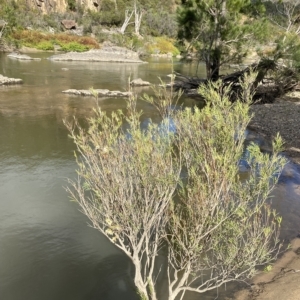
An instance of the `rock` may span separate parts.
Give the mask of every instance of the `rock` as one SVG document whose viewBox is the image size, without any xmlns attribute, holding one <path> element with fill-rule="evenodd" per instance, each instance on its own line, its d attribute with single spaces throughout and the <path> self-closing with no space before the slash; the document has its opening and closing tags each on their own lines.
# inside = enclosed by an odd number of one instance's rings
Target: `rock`
<svg viewBox="0 0 300 300">
<path fill-rule="evenodd" d="M 83 90 L 69 89 L 62 92 L 64 93 L 73 95 L 86 96 L 93 96 L 97 95 L 99 97 L 128 97 L 132 94 L 130 92 L 112 91 L 111 91 L 107 89 L 94 89 L 93 91 L 89 90 Z"/>
<path fill-rule="evenodd" d="M 150 86 L 150 82 L 146 81 L 144 81 L 140 78 L 136 79 L 135 79 L 130 82 L 130 85 L 135 86 Z"/>
<path fill-rule="evenodd" d="M 65 29 L 69 30 L 74 29 L 78 28 L 77 27 L 77 25 L 75 21 L 73 20 L 62 20 L 61 23 Z"/>
<path fill-rule="evenodd" d="M 0 86 L 2 85 L 6 85 L 21 84 L 23 83 L 23 80 L 22 79 L 10 78 L 4 76 L 0 74 Z"/>
<path fill-rule="evenodd" d="M 10 54 L 9 53 L 8 57 L 21 60 L 35 60 L 39 61 L 42 59 L 40 58 L 34 58 L 27 55 L 14 52 Z"/>
<path fill-rule="evenodd" d="M 3 21 L 5 20 L 0 20 L 0 29 L 1 29 L 7 25 L 7 22 Z"/>
<path fill-rule="evenodd" d="M 50 60 L 57 61 L 88 61 L 93 62 L 97 61 L 102 62 L 119 62 L 140 63 L 144 63 L 139 57 L 138 53 L 128 49 L 122 47 L 112 46 L 105 46 L 100 49 L 94 49 L 84 52 L 71 52 L 63 54 L 59 54 L 49 57 Z"/>
</svg>

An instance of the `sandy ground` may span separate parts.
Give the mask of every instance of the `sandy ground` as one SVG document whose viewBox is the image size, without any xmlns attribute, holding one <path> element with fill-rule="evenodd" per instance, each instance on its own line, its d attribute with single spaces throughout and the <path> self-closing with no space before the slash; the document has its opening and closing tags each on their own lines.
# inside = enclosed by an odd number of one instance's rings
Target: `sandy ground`
<svg viewBox="0 0 300 300">
<path fill-rule="evenodd" d="M 234 298 L 236 300 L 276 300 L 300 300 L 300 237 L 292 241 L 291 246 L 292 248 L 288 251 L 272 266 L 272 270 L 268 272 L 264 272 L 253 278 L 251 286 L 247 289 L 237 292 Z"/>
<path fill-rule="evenodd" d="M 284 255 L 277 261 L 274 264 L 271 271 L 262 273 L 253 278 L 248 289 L 242 290 L 236 293 L 233 299 L 238 300 L 300 300 L 300 234 L 299 237 L 294 239 L 291 244 L 291 249 L 284 253 Z M 250 109 L 255 114 L 250 124 L 250 128 L 253 129 L 269 138 L 274 137 L 279 132 L 285 141 L 284 153 L 295 163 L 300 164 L 300 92 L 296 92 L 277 100 L 273 104 L 255 105 Z M 300 200 L 300 186 L 296 190 Z"/>
</svg>

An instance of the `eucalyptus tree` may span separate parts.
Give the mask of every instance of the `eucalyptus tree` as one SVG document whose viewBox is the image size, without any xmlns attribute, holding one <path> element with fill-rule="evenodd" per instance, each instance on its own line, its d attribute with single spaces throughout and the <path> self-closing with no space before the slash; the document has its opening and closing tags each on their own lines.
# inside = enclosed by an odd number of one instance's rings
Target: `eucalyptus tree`
<svg viewBox="0 0 300 300">
<path fill-rule="evenodd" d="M 241 61 L 245 56 L 248 49 L 247 45 L 254 43 L 254 40 L 262 36 L 264 32 L 263 28 L 265 23 L 262 15 L 264 11 L 264 6 L 260 0 L 252 1 L 254 0 L 182 0 L 182 4 L 178 7 L 179 38 L 190 41 L 190 46 L 195 48 L 198 52 L 201 60 L 205 61 L 206 67 L 207 78 L 214 80 L 218 79 L 221 65 L 233 61 Z"/>
<path fill-rule="evenodd" d="M 270 0 L 266 2 L 267 12 L 270 20 L 280 28 L 281 28 L 284 33 L 283 37 L 284 41 L 289 33 L 300 34 L 300 26 L 299 22 L 300 12 L 300 0 Z"/>
<path fill-rule="evenodd" d="M 274 61 L 278 61 L 278 59 L 285 59 L 285 65 L 288 65 L 290 67 L 296 67 L 299 71 L 300 51 L 300 39 L 299 41 L 300 25 L 299 21 L 300 15 L 300 0 L 270 0 L 265 2 L 267 10 L 267 15 L 272 24 L 274 25 L 278 34 L 277 35 L 274 41 L 275 41 L 276 46 L 271 54 L 273 54 Z"/>
<path fill-rule="evenodd" d="M 261 153 L 257 145 L 251 144 L 244 159 L 248 168 L 247 179 L 239 180 L 239 164 L 244 152 L 244 132 L 249 121 L 249 105 L 251 98 L 251 89 L 245 84 L 243 97 L 249 101 L 229 102 L 229 88 L 222 88 L 218 81 L 201 87 L 199 92 L 207 101 L 206 107 L 201 110 L 195 107 L 172 111 L 172 96 L 163 88 L 156 93 L 157 98 L 146 97 L 160 112 L 163 120 L 158 124 L 150 121 L 146 129 L 141 127 L 142 113 L 136 109 L 136 98 L 130 97 L 127 112 L 117 111 L 108 115 L 98 107 L 94 116 L 88 120 L 88 129 L 82 128 L 77 121 L 66 124 L 77 147 L 78 180 L 70 181 L 69 191 L 72 199 L 78 202 L 83 212 L 91 220 L 91 225 L 97 229 L 130 258 L 135 270 L 134 283 L 141 299 L 157 299 L 158 276 L 165 276 L 168 287 L 165 293 L 167 300 L 183 299 L 187 292 L 203 293 L 233 281 L 242 281 L 254 275 L 258 265 L 269 263 L 276 257 L 279 247 L 278 233 L 281 219 L 271 207 L 269 196 L 285 163 L 285 159 L 278 155 L 282 141 L 278 137 L 273 144 L 273 155 Z"/>
</svg>

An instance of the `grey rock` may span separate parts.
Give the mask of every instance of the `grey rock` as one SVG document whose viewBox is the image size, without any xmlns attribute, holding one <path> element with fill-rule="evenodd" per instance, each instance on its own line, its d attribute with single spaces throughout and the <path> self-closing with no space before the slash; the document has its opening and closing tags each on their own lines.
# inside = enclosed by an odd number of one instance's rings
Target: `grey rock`
<svg viewBox="0 0 300 300">
<path fill-rule="evenodd" d="M 144 63 L 139 57 L 138 53 L 125 48 L 114 46 L 108 46 L 101 49 L 96 49 L 90 50 L 86 52 L 71 52 L 63 54 L 59 54 L 49 57 L 50 60 L 57 61 L 82 61 L 97 62 L 95 61 L 102 62 L 119 62 L 140 63 Z"/>
<path fill-rule="evenodd" d="M 130 85 L 135 86 L 150 86 L 150 82 L 142 80 L 141 78 L 137 78 L 139 79 L 135 79 L 130 82 Z"/>
<path fill-rule="evenodd" d="M 111 91 L 107 89 L 94 89 L 93 91 L 89 90 L 81 90 L 73 89 L 69 89 L 62 92 L 64 93 L 73 95 L 86 96 L 92 96 L 96 95 L 99 97 L 128 97 L 132 94 L 130 92 L 112 91 Z"/>
<path fill-rule="evenodd" d="M 21 84 L 23 83 L 23 80 L 21 79 L 13 78 L 9 78 L 4 76 L 0 74 L 0 86 L 2 85 L 6 85 Z"/>
<path fill-rule="evenodd" d="M 61 23 L 65 29 L 69 30 L 74 29 L 78 28 L 77 27 L 77 25 L 75 21 L 73 20 L 62 20 Z"/>
<path fill-rule="evenodd" d="M 8 57 L 20 60 L 32 60 L 39 61 L 42 59 L 40 58 L 34 58 L 29 56 L 25 54 L 23 54 L 12 52 L 14 53 L 9 54 Z"/>
</svg>

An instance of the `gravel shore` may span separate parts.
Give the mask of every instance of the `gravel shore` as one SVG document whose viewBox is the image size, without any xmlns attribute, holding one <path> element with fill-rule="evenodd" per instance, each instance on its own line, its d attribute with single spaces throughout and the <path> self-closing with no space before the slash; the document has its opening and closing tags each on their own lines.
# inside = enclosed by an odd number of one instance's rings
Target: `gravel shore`
<svg viewBox="0 0 300 300">
<path fill-rule="evenodd" d="M 290 94 L 275 100 L 275 102 L 271 104 L 256 104 L 251 107 L 251 111 L 254 115 L 249 125 L 249 128 L 263 134 L 267 138 L 273 138 L 279 132 L 285 142 L 284 153 L 293 161 L 300 164 L 300 92 L 294 92 Z"/>
<path fill-rule="evenodd" d="M 251 111 L 254 115 L 250 123 L 249 128 L 268 139 L 272 139 L 279 132 L 285 142 L 284 152 L 291 161 L 300 165 L 300 92 L 293 92 L 285 96 L 275 100 L 273 104 L 259 104 L 251 106 Z M 300 300 L 300 233 L 295 239 L 291 241 L 291 248 L 278 260 L 273 264 L 271 272 L 262 272 L 254 278 L 248 288 L 238 291 L 233 298 L 227 299 L 242 300 L 271 300 L 275 299 L 282 300 Z M 296 200 L 300 199 L 300 188 L 298 183 L 293 183 L 293 196 Z M 283 196 L 287 192 L 282 192 Z"/>
</svg>

